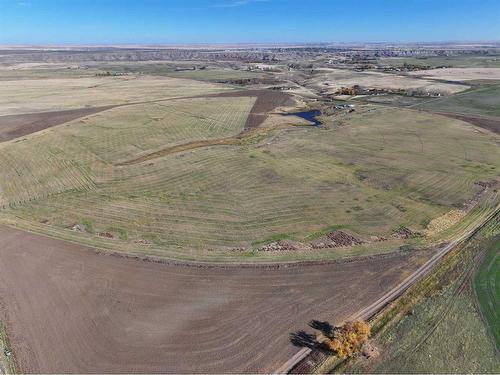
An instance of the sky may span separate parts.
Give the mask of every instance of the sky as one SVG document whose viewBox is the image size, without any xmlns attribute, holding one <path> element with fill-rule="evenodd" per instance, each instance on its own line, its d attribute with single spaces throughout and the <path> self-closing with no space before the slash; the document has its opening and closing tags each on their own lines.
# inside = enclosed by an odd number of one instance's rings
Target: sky
<svg viewBox="0 0 500 375">
<path fill-rule="evenodd" d="M 203 43 L 303 43 L 326 42 L 415 42 L 438 41 L 500 41 L 500 0 L 0 0 L 0 44 L 180 44 Z"/>
</svg>

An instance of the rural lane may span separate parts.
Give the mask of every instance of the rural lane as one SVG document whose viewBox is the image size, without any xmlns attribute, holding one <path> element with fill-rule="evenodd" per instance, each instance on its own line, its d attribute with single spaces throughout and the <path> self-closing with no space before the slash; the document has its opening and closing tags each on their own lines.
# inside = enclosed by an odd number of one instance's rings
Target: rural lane
<svg viewBox="0 0 500 375">
<path fill-rule="evenodd" d="M 379 299 L 350 316 L 349 320 L 367 320 L 382 310 L 385 306 L 399 297 L 409 288 L 426 275 L 439 263 L 442 258 L 452 250 L 456 246 L 472 237 L 478 231 L 498 214 L 500 210 L 498 206 L 495 211 L 489 215 L 487 218 L 458 239 L 444 246 L 425 263 L 418 269 L 402 282 L 390 290 Z M 312 350 L 308 347 L 304 347 L 295 354 L 274 372 L 274 374 L 288 374 L 296 365 L 310 354 Z"/>
</svg>

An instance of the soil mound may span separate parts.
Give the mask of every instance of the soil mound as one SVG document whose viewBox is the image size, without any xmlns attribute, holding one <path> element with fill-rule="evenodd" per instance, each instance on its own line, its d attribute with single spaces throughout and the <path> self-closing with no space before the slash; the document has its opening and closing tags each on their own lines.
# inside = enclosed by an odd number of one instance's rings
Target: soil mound
<svg viewBox="0 0 500 375">
<path fill-rule="evenodd" d="M 136 259 L 102 255 L 83 246 L 0 226 L 0 296 L 2 300 L 2 320 L 5 315 L 11 344 L 22 373 L 225 373 L 271 373 L 298 351 L 290 342 L 290 333 L 304 329 L 310 320 L 341 320 L 381 297 L 389 289 L 397 284 L 403 272 L 417 269 L 415 259 L 408 254 L 396 254 L 335 264 L 282 267 L 188 267 L 141 261 Z M 272 342 L 273 350 L 261 350 Z"/>
<path fill-rule="evenodd" d="M 421 236 L 421 233 L 414 231 L 413 231 L 408 228 L 404 226 L 402 226 L 394 232 L 392 236 L 395 238 L 405 239 L 409 239 L 419 237 Z"/>
<path fill-rule="evenodd" d="M 261 251 L 294 251 L 304 249 L 307 247 L 302 243 L 290 240 L 281 240 L 267 244 L 259 249 Z"/>
<path fill-rule="evenodd" d="M 113 234 L 109 232 L 99 232 L 98 235 L 99 237 L 110 238 L 114 238 Z"/>
<path fill-rule="evenodd" d="M 311 244 L 314 249 L 339 247 L 350 246 L 358 245 L 364 243 L 364 241 L 354 236 L 339 230 L 330 232 L 316 241 L 312 242 Z"/>
</svg>

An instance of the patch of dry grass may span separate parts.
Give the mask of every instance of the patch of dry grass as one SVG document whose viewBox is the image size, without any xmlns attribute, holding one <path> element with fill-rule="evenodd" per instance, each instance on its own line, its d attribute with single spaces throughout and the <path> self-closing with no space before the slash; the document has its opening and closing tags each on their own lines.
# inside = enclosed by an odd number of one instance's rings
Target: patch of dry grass
<svg viewBox="0 0 500 375">
<path fill-rule="evenodd" d="M 8 142 L 1 145 L 0 198 L 6 209 L 0 212 L 4 221 L 33 230 L 91 245 L 130 252 L 195 259 L 243 259 L 251 260 L 328 258 L 390 251 L 398 248 L 403 241 L 396 239 L 346 248 L 279 254 L 250 251 L 256 246 L 277 235 L 302 240 L 312 233 L 338 224 L 368 241 L 373 236 L 388 237 L 401 225 L 420 230 L 422 221 L 439 217 L 470 197 L 478 188 L 473 182 L 495 177 L 498 152 L 495 135 L 478 133 L 461 121 L 409 110 L 375 109 L 346 116 L 343 126 L 266 128 L 252 139 L 230 137 L 240 132 L 253 102 L 251 97 L 178 100 L 118 108 L 29 136 L 22 142 Z M 169 147 L 176 151 L 130 165 L 117 164 Z M 219 145 L 216 140 L 228 137 L 238 142 Z M 71 230 L 76 224 L 91 228 L 91 232 Z M 184 148 L 190 142 L 207 147 Z M 111 237 L 97 235 L 110 232 Z"/>
</svg>

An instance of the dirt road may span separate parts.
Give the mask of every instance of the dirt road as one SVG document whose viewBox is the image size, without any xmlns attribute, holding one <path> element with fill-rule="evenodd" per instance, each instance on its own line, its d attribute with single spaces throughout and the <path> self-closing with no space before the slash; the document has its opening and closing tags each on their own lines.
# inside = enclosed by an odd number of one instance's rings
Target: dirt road
<svg viewBox="0 0 500 375">
<path fill-rule="evenodd" d="M 352 262 L 278 268 L 204 267 L 167 265 L 98 254 L 89 248 L 0 226 L 0 296 L 3 313 L 1 319 L 5 321 L 14 352 L 23 372 L 91 373 L 158 372 L 194 373 L 199 372 L 271 372 L 297 351 L 288 338 L 291 333 L 307 327 L 307 323 L 312 319 L 341 321 L 377 299 L 402 280 L 402 274 L 416 269 L 416 259 L 406 255 L 397 254 Z"/>
<path fill-rule="evenodd" d="M 348 319 L 353 321 L 358 320 L 367 320 L 383 309 L 388 304 L 396 299 L 415 283 L 420 280 L 432 270 L 441 260 L 448 253 L 459 244 L 471 237 L 487 223 L 498 215 L 500 208 L 498 208 L 484 220 L 461 237 L 450 243 L 443 246 L 429 259 L 404 280 L 389 290 L 378 299 L 351 315 Z M 292 356 L 274 371 L 275 374 L 286 374 L 291 372 L 305 358 L 314 350 L 306 347 L 300 349 Z"/>
</svg>

